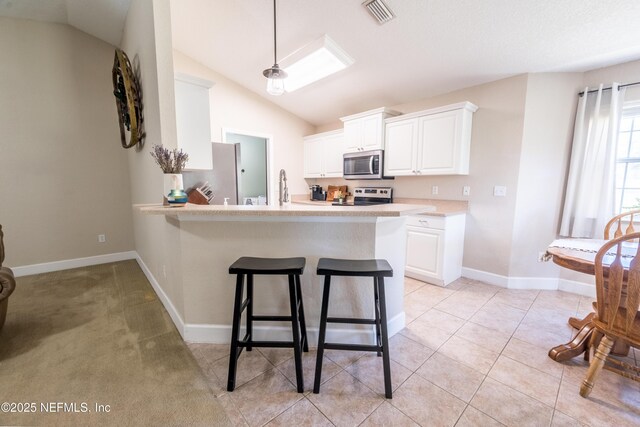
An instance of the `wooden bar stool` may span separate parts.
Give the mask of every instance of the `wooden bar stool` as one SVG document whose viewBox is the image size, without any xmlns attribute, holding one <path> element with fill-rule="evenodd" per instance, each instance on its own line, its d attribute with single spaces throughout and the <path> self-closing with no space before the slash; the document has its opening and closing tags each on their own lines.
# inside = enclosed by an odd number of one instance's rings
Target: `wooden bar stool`
<svg viewBox="0 0 640 427">
<path fill-rule="evenodd" d="M 302 393 L 304 387 L 302 366 L 301 351 L 308 352 L 308 346 L 303 304 L 301 292 L 300 276 L 303 272 L 306 262 L 305 258 L 267 258 L 241 257 L 230 266 L 229 274 L 237 274 L 232 331 L 227 391 L 233 391 L 235 387 L 237 360 L 244 348 L 251 352 L 253 347 L 263 347 L 294 348 L 294 353 L 297 384 L 297 391 Z M 289 287 L 290 316 L 270 316 L 253 314 L 253 275 L 287 275 Z M 253 321 L 291 321 L 293 341 L 254 341 L 253 336 Z M 246 325 L 246 336 L 240 341 L 239 335 L 242 312 L 247 308 Z M 243 301 L 244 276 L 247 275 L 247 298 Z"/>
<path fill-rule="evenodd" d="M 392 399 L 392 390 L 389 355 L 384 277 L 393 277 L 393 270 L 387 261 L 378 259 L 364 260 L 354 260 L 321 258 L 318 263 L 317 274 L 325 276 L 321 313 L 314 386 L 313 393 L 319 393 L 324 349 L 360 351 L 372 351 L 383 357 L 383 366 L 386 398 Z M 354 276 L 373 277 L 375 310 L 375 319 L 328 317 L 328 308 L 331 280 L 331 276 Z M 332 343 L 325 342 L 326 328 L 327 323 L 366 324 L 376 325 L 376 345 L 367 345 Z"/>
</svg>

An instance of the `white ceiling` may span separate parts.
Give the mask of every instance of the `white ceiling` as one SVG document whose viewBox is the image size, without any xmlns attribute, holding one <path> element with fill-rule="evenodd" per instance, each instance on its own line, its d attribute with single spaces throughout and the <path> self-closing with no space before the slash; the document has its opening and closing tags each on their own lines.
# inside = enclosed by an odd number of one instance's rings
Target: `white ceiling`
<svg viewBox="0 0 640 427">
<path fill-rule="evenodd" d="M 379 26 L 361 5 L 362 0 L 278 0 L 278 45 L 279 59 L 327 33 L 357 61 L 347 70 L 295 92 L 276 97 L 267 94 L 262 70 L 273 65 L 273 35 L 272 0 L 171 0 L 173 39 L 175 48 L 313 124 L 319 125 L 334 121 L 339 117 L 373 108 L 409 102 L 521 73 L 555 71 L 582 71 L 640 58 L 640 0 L 385 0 L 398 17 L 385 25 Z"/>
<path fill-rule="evenodd" d="M 0 0 L 0 16 L 28 19 L 65 24 L 67 24 L 116 46 L 120 44 L 125 21 L 131 0 Z"/>
<path fill-rule="evenodd" d="M 526 72 L 565 71 L 583 71 L 640 58 L 640 0 L 385 0 L 398 17 L 383 26 L 378 25 L 361 5 L 362 0 L 278 0 L 278 41 L 279 59 L 327 33 L 356 60 L 353 66 L 342 72 L 292 93 L 276 98 L 267 94 L 262 70 L 273 65 L 272 0 L 171 0 L 174 47 L 202 63 L 313 124 L 319 125 L 332 122 L 342 116 L 374 108 L 405 103 Z M 131 0 L 0 0 L 0 15 L 68 24 L 118 46 Z"/>
</svg>

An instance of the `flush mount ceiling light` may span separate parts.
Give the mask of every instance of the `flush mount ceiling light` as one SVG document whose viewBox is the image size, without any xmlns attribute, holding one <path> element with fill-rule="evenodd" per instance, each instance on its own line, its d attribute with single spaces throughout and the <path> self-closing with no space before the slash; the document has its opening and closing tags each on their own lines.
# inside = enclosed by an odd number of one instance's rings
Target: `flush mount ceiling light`
<svg viewBox="0 0 640 427">
<path fill-rule="evenodd" d="M 273 1 L 274 11 L 273 15 L 274 17 L 274 66 L 263 71 L 263 75 L 267 78 L 267 92 L 272 95 L 277 96 L 284 94 L 284 80 L 287 76 L 286 72 L 280 68 L 277 62 L 277 41 L 276 36 L 277 32 L 276 17 L 276 0 Z"/>
<path fill-rule="evenodd" d="M 334 41 L 329 36 L 325 35 L 320 38 L 312 42 L 293 53 L 282 60 L 284 70 L 288 76 L 285 85 L 285 91 L 291 92 L 315 82 L 346 68 L 354 63 L 354 59 L 348 54 Z"/>
<path fill-rule="evenodd" d="M 365 0 L 362 4 L 376 20 L 381 25 L 391 20 L 396 16 L 390 8 L 385 4 L 383 0 Z"/>
</svg>

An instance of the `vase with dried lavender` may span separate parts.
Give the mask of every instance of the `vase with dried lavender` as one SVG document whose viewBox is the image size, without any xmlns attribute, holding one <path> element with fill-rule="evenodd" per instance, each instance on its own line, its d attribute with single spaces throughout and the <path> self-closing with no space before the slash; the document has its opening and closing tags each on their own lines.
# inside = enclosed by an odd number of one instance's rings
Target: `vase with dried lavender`
<svg viewBox="0 0 640 427">
<path fill-rule="evenodd" d="M 170 150 L 160 145 L 154 145 L 152 150 L 151 155 L 164 173 L 164 197 L 163 204 L 175 207 L 184 206 L 187 201 L 187 195 L 184 191 L 183 184 L 182 172 L 188 160 L 188 154 L 182 151 L 177 149 Z"/>
</svg>

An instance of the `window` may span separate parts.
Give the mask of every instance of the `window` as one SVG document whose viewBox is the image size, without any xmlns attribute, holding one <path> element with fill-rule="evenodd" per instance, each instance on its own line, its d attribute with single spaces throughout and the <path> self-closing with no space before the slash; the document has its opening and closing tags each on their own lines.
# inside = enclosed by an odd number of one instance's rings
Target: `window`
<svg viewBox="0 0 640 427">
<path fill-rule="evenodd" d="M 640 102 L 625 104 L 620 124 L 620 129 L 617 147 L 617 157 L 615 187 L 615 204 L 616 212 L 620 213 L 640 208 Z"/>
</svg>

